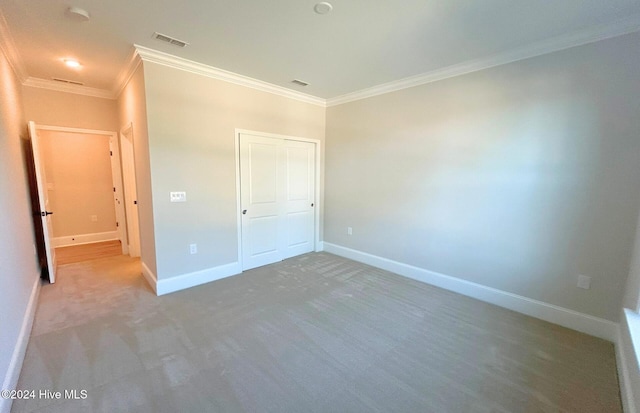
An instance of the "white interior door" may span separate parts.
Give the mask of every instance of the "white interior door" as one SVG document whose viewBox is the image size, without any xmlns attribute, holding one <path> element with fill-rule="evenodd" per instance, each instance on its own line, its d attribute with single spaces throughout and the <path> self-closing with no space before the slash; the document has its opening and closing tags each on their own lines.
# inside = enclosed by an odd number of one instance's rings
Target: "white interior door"
<svg viewBox="0 0 640 413">
<path fill-rule="evenodd" d="M 254 268 L 314 250 L 315 218 L 313 211 L 315 191 L 315 147 L 314 143 L 244 134 L 240 134 L 240 169 L 242 260 L 243 270 Z"/>
<path fill-rule="evenodd" d="M 140 257 L 139 215 L 138 217 L 137 192 L 135 173 L 135 166 L 132 128 L 130 127 L 121 134 L 120 145 L 122 153 L 122 163 L 124 190 L 124 196 L 127 230 L 128 249 L 130 257 Z"/>
<path fill-rule="evenodd" d="M 57 262 L 56 261 L 55 250 L 52 245 L 51 237 L 53 232 L 51 216 L 50 205 L 48 194 L 46 174 L 39 147 L 39 139 L 35 122 L 29 121 L 29 130 L 31 141 L 34 160 L 34 164 L 39 202 L 40 213 L 42 222 L 49 279 L 51 283 L 55 283 Z"/>
<path fill-rule="evenodd" d="M 283 147 L 284 157 L 284 201 L 283 205 L 284 213 L 284 248 L 283 253 L 285 259 L 313 251 L 314 247 L 314 236 L 315 222 L 314 218 L 315 196 L 315 144 L 308 142 L 286 140 Z"/>
</svg>

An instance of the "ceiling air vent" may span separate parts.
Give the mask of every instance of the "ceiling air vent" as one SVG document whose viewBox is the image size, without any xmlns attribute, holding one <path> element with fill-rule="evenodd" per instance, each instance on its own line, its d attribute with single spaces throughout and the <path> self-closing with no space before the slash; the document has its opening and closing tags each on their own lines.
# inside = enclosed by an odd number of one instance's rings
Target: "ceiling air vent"
<svg viewBox="0 0 640 413">
<path fill-rule="evenodd" d="M 190 44 L 188 43 L 157 32 L 155 32 L 153 36 L 153 38 L 167 43 L 181 47 L 184 47 Z"/>
<path fill-rule="evenodd" d="M 295 79 L 291 82 L 293 83 L 300 86 L 304 86 L 303 87 L 308 85 L 308 83 L 297 79 Z"/>
<path fill-rule="evenodd" d="M 82 86 L 85 83 L 70 80 L 66 79 L 58 78 L 52 78 L 52 80 L 59 82 L 76 85 Z"/>
</svg>

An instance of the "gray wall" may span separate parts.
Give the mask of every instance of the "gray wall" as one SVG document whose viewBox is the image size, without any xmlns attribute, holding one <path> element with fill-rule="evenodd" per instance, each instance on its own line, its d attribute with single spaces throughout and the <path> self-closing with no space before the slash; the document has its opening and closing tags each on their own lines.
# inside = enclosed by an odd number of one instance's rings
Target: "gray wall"
<svg viewBox="0 0 640 413">
<path fill-rule="evenodd" d="M 332 107 L 327 110 L 325 241 L 611 320 L 617 320 L 629 267 L 639 207 L 640 157 L 640 34 L 633 34 L 367 99 Z M 578 273 L 593 277 L 590 291 L 576 288 Z M 353 236 L 347 236 L 346 227 L 353 227 Z"/>
<path fill-rule="evenodd" d="M 2 51 L 0 51 L 0 210 L 0 368 L 0 380 L 5 380 L 8 369 L 26 312 L 29 299 L 35 283 L 38 282 L 40 272 L 34 250 L 34 232 L 33 228 L 24 149 L 28 145 L 26 127 L 23 114 L 20 85 L 15 76 Z"/>
<path fill-rule="evenodd" d="M 144 73 L 148 126 L 152 192 L 158 279 L 164 279 L 183 274 L 237 262 L 237 222 L 235 128 L 324 140 L 325 124 L 325 108 L 268 93 L 144 61 Z M 169 203 L 170 191 L 187 191 L 187 203 Z M 189 243 L 198 244 L 198 253 L 190 256 Z"/>
</svg>

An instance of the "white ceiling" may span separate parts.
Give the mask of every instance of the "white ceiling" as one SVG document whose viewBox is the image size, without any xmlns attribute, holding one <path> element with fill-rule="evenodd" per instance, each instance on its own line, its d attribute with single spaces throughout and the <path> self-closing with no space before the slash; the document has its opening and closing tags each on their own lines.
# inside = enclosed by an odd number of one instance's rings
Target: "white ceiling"
<svg viewBox="0 0 640 413">
<path fill-rule="evenodd" d="M 640 29 L 640 0 L 333 0 L 334 11 L 326 15 L 315 14 L 313 10 L 316 0 L 46 0 L 0 0 L 0 7 L 28 75 L 36 78 L 49 79 L 56 77 L 82 82 L 89 87 L 113 90 L 118 76 L 136 44 L 322 98 L 327 99 L 378 85 L 521 48 L 569 34 L 617 24 L 620 20 L 637 22 Z M 155 31 L 190 42 L 184 50 L 152 39 Z M 92 15 L 89 22 L 76 22 L 64 13 L 71 4 L 85 9 Z M 84 66 L 78 71 L 66 68 L 60 60 L 66 57 L 76 57 Z M 292 79 L 300 79 L 310 83 L 306 88 L 291 84 Z"/>
</svg>

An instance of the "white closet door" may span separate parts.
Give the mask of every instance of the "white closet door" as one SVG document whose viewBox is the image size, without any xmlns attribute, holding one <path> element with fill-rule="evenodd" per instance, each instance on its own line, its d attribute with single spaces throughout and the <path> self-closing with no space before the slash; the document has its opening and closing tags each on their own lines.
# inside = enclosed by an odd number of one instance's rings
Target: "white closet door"
<svg viewBox="0 0 640 413">
<path fill-rule="evenodd" d="M 242 220 L 241 225 L 243 270 L 245 270 L 272 263 L 297 255 L 312 251 L 314 247 L 314 241 L 315 175 L 315 144 L 246 134 L 240 134 L 240 172 Z"/>
<path fill-rule="evenodd" d="M 274 139 L 248 135 L 241 135 L 240 145 L 241 189 L 242 219 L 242 243 L 243 269 L 249 269 L 275 262 L 281 260 L 281 248 L 279 234 L 281 230 L 280 215 L 280 206 L 282 202 L 282 182 L 281 159 L 280 152 L 284 140 Z"/>
<path fill-rule="evenodd" d="M 284 224 L 285 231 L 283 239 L 283 257 L 288 258 L 310 252 L 314 250 L 314 243 L 315 171 L 315 147 L 314 143 L 286 140 L 284 146 L 284 172 L 285 186 L 284 203 Z"/>
</svg>

